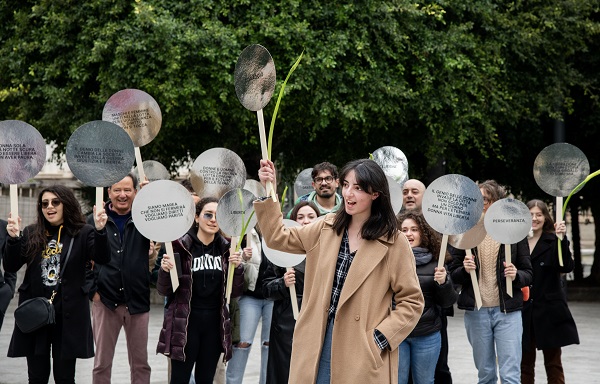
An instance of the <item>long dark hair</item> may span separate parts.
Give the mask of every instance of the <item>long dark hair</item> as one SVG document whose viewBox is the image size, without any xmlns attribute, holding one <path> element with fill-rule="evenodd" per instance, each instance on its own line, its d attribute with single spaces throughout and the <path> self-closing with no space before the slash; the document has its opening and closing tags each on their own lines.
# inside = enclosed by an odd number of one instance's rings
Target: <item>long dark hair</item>
<svg viewBox="0 0 600 384">
<path fill-rule="evenodd" d="M 374 240 L 382 236 L 386 235 L 388 240 L 394 237 L 397 231 L 397 223 L 391 202 L 390 197 L 388 181 L 383 171 L 375 161 L 368 159 L 361 159 L 351 161 L 345 165 L 340 174 L 340 182 L 342 186 L 349 172 L 354 171 L 357 184 L 365 191 L 372 194 L 376 192 L 380 195 L 372 201 L 371 211 L 371 215 L 363 225 L 361 229 L 361 238 L 368 240 Z M 350 223 L 352 216 L 345 211 L 345 204 L 336 213 L 334 219 L 333 228 L 339 236 Z"/>
<path fill-rule="evenodd" d="M 51 225 L 44 216 L 41 203 L 43 194 L 47 192 L 55 194 L 60 201 L 63 207 L 63 230 L 71 237 L 75 237 L 80 230 L 85 224 L 85 219 L 82 212 L 80 204 L 74 195 L 71 189 L 61 185 L 54 185 L 43 189 L 39 194 L 37 200 L 37 216 L 36 223 L 31 226 L 31 231 L 29 235 L 26 251 L 28 263 L 34 259 L 33 258 L 44 250 L 47 244 L 47 230 Z"/>
<path fill-rule="evenodd" d="M 552 217 L 549 212 L 547 205 L 542 201 L 538 199 L 533 199 L 526 203 L 528 209 L 535 207 L 539 207 L 545 219 L 544 224 L 542 228 L 543 232 L 551 233 L 555 233 L 554 225 L 554 221 Z"/>
<path fill-rule="evenodd" d="M 435 260 L 438 260 L 441 246 L 441 235 L 436 231 L 427 223 L 422 214 L 413 210 L 410 210 L 398 215 L 398 225 L 400 229 L 404 220 L 411 219 L 416 223 L 420 233 L 421 242 L 420 247 L 429 250 Z M 445 260 L 446 262 L 450 261 L 451 257 L 449 253 L 446 251 Z"/>
</svg>

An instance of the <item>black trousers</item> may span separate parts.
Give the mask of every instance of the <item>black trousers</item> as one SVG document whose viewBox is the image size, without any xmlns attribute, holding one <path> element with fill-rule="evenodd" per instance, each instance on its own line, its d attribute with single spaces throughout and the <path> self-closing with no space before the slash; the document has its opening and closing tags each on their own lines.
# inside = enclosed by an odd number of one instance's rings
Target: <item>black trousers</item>
<svg viewBox="0 0 600 384">
<path fill-rule="evenodd" d="M 187 333 L 187 342 L 184 350 L 185 356 L 185 361 L 171 360 L 171 384 L 188 384 L 192 370 L 195 363 L 195 369 L 194 376 L 196 384 L 212 384 L 220 355 L 222 351 L 220 332 L 220 309 L 213 310 L 192 310 L 189 319 Z"/>
<path fill-rule="evenodd" d="M 47 326 L 47 344 L 43 355 L 33 355 L 27 356 L 27 364 L 29 384 L 48 384 L 51 370 L 50 362 L 52 359 L 52 371 L 55 384 L 75 384 L 75 378 L 76 359 L 61 359 L 62 339 L 62 314 L 56 313 L 56 324 Z"/>
</svg>

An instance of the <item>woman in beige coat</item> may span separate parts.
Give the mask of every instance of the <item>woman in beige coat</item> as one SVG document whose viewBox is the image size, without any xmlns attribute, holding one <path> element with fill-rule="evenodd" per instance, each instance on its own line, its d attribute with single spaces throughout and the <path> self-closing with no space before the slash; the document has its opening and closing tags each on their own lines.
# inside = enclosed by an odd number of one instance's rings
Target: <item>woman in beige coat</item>
<svg viewBox="0 0 600 384">
<path fill-rule="evenodd" d="M 254 207 L 268 247 L 292 253 L 307 253 L 303 305 L 295 328 L 289 383 L 397 383 L 398 346 L 414 328 L 420 318 L 424 303 L 416 271 L 415 262 L 408 240 L 399 232 L 391 203 L 386 176 L 374 160 L 354 160 L 345 166 L 340 175 L 344 204 L 338 212 L 306 226 L 290 228 L 284 227 L 278 202 L 268 199 L 255 202 Z M 275 182 L 275 170 L 272 161 L 262 160 L 259 175 L 262 182 Z M 392 298 L 397 305 L 392 308 Z"/>
</svg>

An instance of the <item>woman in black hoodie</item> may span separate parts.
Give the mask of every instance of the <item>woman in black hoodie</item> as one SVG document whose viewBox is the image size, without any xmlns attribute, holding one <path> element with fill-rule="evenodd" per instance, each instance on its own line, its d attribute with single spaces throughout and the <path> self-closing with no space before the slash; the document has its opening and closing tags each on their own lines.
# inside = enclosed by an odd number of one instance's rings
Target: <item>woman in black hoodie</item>
<svg viewBox="0 0 600 384">
<path fill-rule="evenodd" d="M 225 295 L 225 288 L 229 263 L 235 267 L 231 298 L 239 297 L 243 290 L 243 271 L 240 252 L 229 254 L 230 243 L 220 233 L 216 218 L 218 199 L 210 197 L 200 199 L 196 206 L 195 224 L 184 236 L 173 243 L 174 252 L 179 254 L 181 261 L 181 275 L 178 288 L 173 292 L 170 276 L 170 270 L 175 267 L 175 261 L 167 254 L 163 254 L 160 270 L 158 274 L 157 289 L 160 294 L 168 297 L 165 316 L 156 351 L 171 358 L 172 369 L 170 383 L 188 384 L 192 370 L 195 364 L 194 378 L 197 384 L 213 382 L 219 356 L 223 351 L 225 361 L 231 359 L 232 351 L 230 318 Z"/>
<path fill-rule="evenodd" d="M 411 211 L 407 211 L 398 217 L 399 227 L 408 239 L 415 257 L 417 274 L 425 301 L 425 305 L 420 319 L 414 330 L 399 346 L 399 360 L 398 383 L 403 384 L 408 382 L 409 372 L 412 372 L 413 384 L 433 384 L 436 366 L 441 348 L 441 337 L 440 330 L 442 325 L 441 312 L 442 308 L 450 307 L 456 302 L 458 294 L 455 290 L 445 267 L 437 268 L 438 262 L 441 238 L 426 222 L 421 214 Z M 446 261 L 451 257 L 446 252 Z"/>
</svg>

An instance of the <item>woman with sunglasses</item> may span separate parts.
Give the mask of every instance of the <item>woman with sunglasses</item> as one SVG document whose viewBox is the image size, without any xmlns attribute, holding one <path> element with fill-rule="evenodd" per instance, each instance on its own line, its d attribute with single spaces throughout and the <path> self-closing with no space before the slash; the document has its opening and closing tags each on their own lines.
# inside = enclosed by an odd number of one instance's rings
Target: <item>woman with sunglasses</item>
<svg viewBox="0 0 600 384">
<path fill-rule="evenodd" d="M 335 214 L 327 214 L 324 219 L 307 226 L 287 228 L 283 224 L 279 203 L 268 198 L 253 203 L 267 246 L 289 253 L 306 253 L 306 262 L 302 308 L 295 326 L 289 383 L 398 383 L 398 345 L 408 336 L 419 320 L 424 303 L 416 272 L 415 260 L 406 237 L 399 233 L 396 218 L 391 204 L 388 182 L 383 170 L 373 160 L 362 159 L 348 162 L 341 173 L 343 205 Z M 262 183 L 275 182 L 275 168 L 270 160 L 261 160 L 259 174 Z M 397 304 L 394 309 L 391 305 L 393 297 Z"/>
<path fill-rule="evenodd" d="M 36 222 L 20 232 L 21 218 L 9 217 L 7 228 L 8 236 L 4 264 L 6 271 L 17 272 L 23 265 L 27 265 L 23 282 L 19 289 L 19 304 L 34 297 L 45 297 L 50 299 L 54 294 L 55 324 L 48 325 L 30 333 L 24 333 L 15 325 L 8 353 L 8 357 L 27 357 L 29 383 L 49 383 L 51 364 L 55 383 L 75 383 L 76 358 L 93 358 L 94 353 L 88 294 L 86 287 L 86 268 L 91 260 L 101 264 L 111 260 L 104 227 L 108 218 L 102 207 L 94 208 L 94 227 L 86 223 L 79 203 L 69 188 L 57 185 L 42 190 L 38 197 Z"/>
<path fill-rule="evenodd" d="M 277 266 L 269 262 L 263 279 L 262 292 L 267 299 L 274 301 L 272 320 L 271 325 L 269 353 L 266 380 L 266 384 L 287 383 L 289 378 L 290 364 L 293 335 L 296 322 L 293 313 L 289 287 L 295 285 L 297 305 L 301 308 L 303 294 L 305 262 L 304 261 L 293 268 L 288 269 Z M 291 211 L 290 218 L 304 226 L 316 221 L 320 215 L 319 209 L 313 202 L 305 201 L 299 201 Z"/>
<path fill-rule="evenodd" d="M 218 198 L 207 197 L 200 200 L 196 205 L 195 224 L 183 237 L 173 242 L 174 252 L 180 256 L 181 273 L 179 280 L 179 287 L 173 292 L 170 275 L 170 270 L 175 267 L 175 260 L 161 250 L 163 254 L 160 270 L 158 274 L 157 289 L 160 294 L 168 297 L 163 327 L 160 333 L 157 351 L 171 358 L 172 371 L 169 383 L 188 384 L 195 364 L 194 377 L 197 384 L 212 383 L 221 351 L 226 362 L 232 357 L 231 323 L 225 295 L 225 289 L 229 263 L 235 266 L 232 294 L 232 298 L 239 297 L 243 290 L 243 271 L 240 252 L 230 254 L 230 242 L 221 235 L 216 219 Z"/>
</svg>

